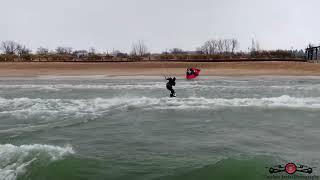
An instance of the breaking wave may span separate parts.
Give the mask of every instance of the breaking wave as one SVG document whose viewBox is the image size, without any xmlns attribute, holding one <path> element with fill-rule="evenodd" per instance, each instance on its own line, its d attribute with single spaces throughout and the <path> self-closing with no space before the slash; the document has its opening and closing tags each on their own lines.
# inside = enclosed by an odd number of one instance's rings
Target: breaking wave
<svg viewBox="0 0 320 180">
<path fill-rule="evenodd" d="M 109 83 L 107 84 L 24 84 L 18 85 L 14 84 L 10 85 L 7 84 L 1 85 L 0 89 L 18 89 L 29 90 L 27 89 L 34 90 L 49 90 L 56 91 L 70 89 L 101 89 L 105 90 L 110 89 L 110 90 L 133 89 L 164 89 L 164 83 L 154 83 L 132 84 L 115 84 Z M 221 88 L 244 89 L 259 89 L 264 87 L 274 89 L 281 89 L 302 90 L 320 90 L 320 85 L 286 85 L 260 86 L 259 85 L 253 86 L 242 85 L 240 84 L 236 86 L 234 85 L 211 85 L 203 84 L 196 82 L 191 83 L 180 83 L 175 89 L 190 89 L 194 88 L 209 89 Z"/>
<path fill-rule="evenodd" d="M 63 84 L 34 84 L 14 85 L 2 85 L 1 88 L 4 89 L 30 89 L 35 90 L 33 89 L 42 90 L 54 90 L 73 89 L 153 89 L 162 88 L 164 87 L 163 83 L 156 83 L 154 84 L 144 84 L 140 85 L 128 84 L 101 84 L 85 84 L 81 85 Z"/>
<path fill-rule="evenodd" d="M 146 109 L 181 109 L 179 110 L 188 109 L 212 109 L 224 107 L 246 107 L 269 108 L 283 107 L 284 108 L 305 108 L 320 109 L 320 97 L 310 97 L 304 98 L 292 97 L 285 95 L 278 97 L 256 98 L 235 98 L 231 99 L 217 98 L 208 99 L 203 97 L 173 98 L 161 98 L 139 97 L 120 97 L 105 99 L 107 98 L 83 99 L 42 99 L 38 98 L 34 99 L 26 98 L 16 98 L 10 99 L 0 98 L 0 114 L 20 115 L 37 114 L 47 113 L 61 116 L 64 115 L 71 115 L 73 114 L 79 116 L 89 114 L 99 115 L 99 113 L 103 113 L 115 109 L 119 109 L 119 110 L 131 108 Z"/>
<path fill-rule="evenodd" d="M 12 180 L 16 179 L 20 176 L 25 174 L 30 166 L 43 166 L 47 165 L 51 162 L 61 160 L 67 156 L 75 153 L 71 146 L 62 147 L 47 145 L 36 144 L 32 145 L 25 145 L 17 146 L 10 144 L 6 144 L 4 145 L 0 145 L 0 180 Z"/>
</svg>

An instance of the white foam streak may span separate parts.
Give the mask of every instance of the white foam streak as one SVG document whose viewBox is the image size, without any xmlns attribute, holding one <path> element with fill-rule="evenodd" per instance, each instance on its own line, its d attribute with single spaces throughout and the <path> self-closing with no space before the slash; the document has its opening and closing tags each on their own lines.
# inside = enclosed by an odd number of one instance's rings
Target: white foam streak
<svg viewBox="0 0 320 180">
<path fill-rule="evenodd" d="M 142 85 L 134 84 L 107 84 L 85 84 L 81 85 L 63 84 L 35 84 L 15 85 L 1 85 L 0 89 L 21 89 L 40 90 L 51 90 L 55 91 L 69 89 L 109 89 L 113 90 L 126 89 L 156 89 L 165 87 L 163 83 L 155 83 L 153 84 L 140 84 Z"/>
<path fill-rule="evenodd" d="M 47 145 L 36 144 L 32 145 L 25 145 L 17 146 L 10 144 L 6 144 L 4 145 L 0 145 L 0 180 L 12 180 L 17 179 L 18 176 L 24 174 L 28 166 L 33 163 L 41 163 L 40 161 L 47 163 L 63 159 L 65 156 L 70 155 L 75 153 L 71 146 L 62 147 Z"/>
<path fill-rule="evenodd" d="M 257 98 L 236 98 L 232 99 L 216 98 L 210 99 L 202 97 L 174 98 L 161 98 L 139 97 L 123 97 L 106 99 L 102 98 L 88 99 L 40 99 L 18 98 L 10 99 L 0 98 L 0 114 L 16 115 L 22 117 L 30 115 L 39 115 L 43 114 L 50 115 L 50 114 L 58 116 L 71 115 L 80 116 L 88 114 L 97 115 L 107 112 L 112 109 L 117 109 L 119 110 L 129 108 L 152 109 L 205 109 L 203 108 L 212 109 L 226 107 L 249 107 L 272 108 L 278 107 L 291 108 L 311 108 L 320 109 L 320 97 L 301 98 L 284 95 L 279 97 Z"/>
<path fill-rule="evenodd" d="M 21 85 L 13 84 L 12 85 L 6 84 L 0 85 L 0 89 L 6 90 L 11 89 L 34 90 L 42 90 L 53 91 L 68 90 L 77 89 L 79 90 L 84 89 L 111 90 L 118 90 L 139 89 L 137 90 L 146 89 L 162 89 L 165 87 L 165 83 L 159 82 L 154 83 L 130 84 L 121 84 L 117 83 L 117 84 L 112 83 L 100 84 L 19 84 Z M 311 84 L 305 85 L 276 85 L 268 86 L 254 85 L 248 86 L 247 84 L 231 85 L 221 85 L 216 84 L 214 85 L 202 84 L 197 82 L 185 83 L 181 82 L 178 86 L 174 88 L 179 89 L 215 89 L 219 88 L 226 89 L 259 89 L 263 88 L 276 89 L 304 90 L 320 90 L 320 85 L 316 84 L 310 85 Z"/>
</svg>

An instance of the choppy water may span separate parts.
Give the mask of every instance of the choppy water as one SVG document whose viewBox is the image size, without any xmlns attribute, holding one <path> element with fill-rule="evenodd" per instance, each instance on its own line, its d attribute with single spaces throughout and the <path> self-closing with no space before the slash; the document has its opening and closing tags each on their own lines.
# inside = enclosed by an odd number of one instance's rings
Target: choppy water
<svg viewBox="0 0 320 180">
<path fill-rule="evenodd" d="M 14 78 L 0 79 L 0 179 L 145 179 L 264 179 L 268 174 L 268 167 L 289 162 L 308 165 L 314 167 L 314 174 L 318 173 L 320 165 L 320 78 L 304 77 L 221 77 L 205 78 L 194 81 L 178 79 L 176 89 L 178 98 L 168 98 L 169 93 L 165 88 L 165 82 L 162 78 L 131 79 L 100 77 L 51 77 L 49 78 Z"/>
</svg>

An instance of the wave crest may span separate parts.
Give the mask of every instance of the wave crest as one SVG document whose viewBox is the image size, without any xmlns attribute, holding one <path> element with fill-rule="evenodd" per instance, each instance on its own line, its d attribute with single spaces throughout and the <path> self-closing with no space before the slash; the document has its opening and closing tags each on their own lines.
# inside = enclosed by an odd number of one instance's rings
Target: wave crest
<svg viewBox="0 0 320 180">
<path fill-rule="evenodd" d="M 0 98 L 0 114 L 6 113 L 10 115 L 21 115 L 19 116 L 34 114 L 36 115 L 44 113 L 58 115 L 71 115 L 73 114 L 79 116 L 88 114 L 97 115 L 113 109 L 133 108 L 148 109 L 195 109 L 193 108 L 202 109 L 212 109 L 224 107 L 246 107 L 269 108 L 281 107 L 286 108 L 305 108 L 320 109 L 320 97 L 310 97 L 306 98 L 294 97 L 284 95 L 279 97 L 255 98 L 235 98 L 231 99 L 219 98 L 214 98 L 210 99 L 202 97 L 172 98 L 161 98 L 139 97 L 100 98 L 90 99 L 42 99 L 18 98 L 10 99 Z"/>
<path fill-rule="evenodd" d="M 81 90 L 86 89 L 118 90 L 139 89 L 137 90 L 146 89 L 162 89 L 166 86 L 163 82 L 147 83 L 145 82 L 140 84 L 121 84 L 117 83 L 95 84 L 2 84 L 0 88 L 5 90 L 10 89 L 35 90 L 42 90 L 57 91 L 64 90 L 77 89 Z M 259 89 L 263 88 L 276 89 L 301 90 L 319 90 L 320 85 L 316 84 L 300 85 L 274 85 L 270 86 L 252 85 L 249 86 L 245 84 L 231 85 L 222 84 L 218 85 L 217 84 L 213 85 L 198 83 L 190 82 L 192 83 L 180 83 L 179 86 L 175 87 L 177 89 L 231 89 L 229 88 L 236 89 Z"/>
<path fill-rule="evenodd" d="M 70 155 L 75 153 L 71 146 L 62 147 L 47 145 L 36 144 L 32 145 L 25 145 L 17 146 L 10 144 L 6 144 L 4 145 L 0 145 L 0 179 L 11 180 L 17 179 L 18 176 L 23 175 L 26 171 L 27 167 L 34 163 L 47 163 L 63 159 L 65 156 Z"/>
</svg>

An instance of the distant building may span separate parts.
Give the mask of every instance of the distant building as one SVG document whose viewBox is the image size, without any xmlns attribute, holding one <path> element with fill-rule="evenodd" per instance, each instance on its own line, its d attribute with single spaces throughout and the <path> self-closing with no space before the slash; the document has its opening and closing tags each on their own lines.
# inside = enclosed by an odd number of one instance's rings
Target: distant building
<svg viewBox="0 0 320 180">
<path fill-rule="evenodd" d="M 310 61 L 316 61 L 320 60 L 319 55 L 320 57 L 320 46 L 314 46 L 316 47 L 308 46 L 310 47 L 306 48 L 306 55 L 305 55 L 307 60 Z"/>
<path fill-rule="evenodd" d="M 200 51 L 196 50 L 198 51 L 185 51 L 186 54 L 192 55 L 203 54 L 203 53 L 204 52 Z"/>
<path fill-rule="evenodd" d="M 74 51 L 73 54 L 74 55 L 78 58 L 88 57 L 87 56 L 89 55 L 88 51 L 84 50 L 77 50 L 79 51 Z"/>
</svg>

